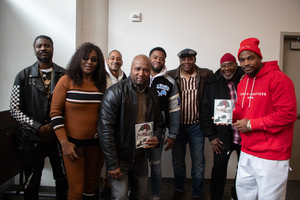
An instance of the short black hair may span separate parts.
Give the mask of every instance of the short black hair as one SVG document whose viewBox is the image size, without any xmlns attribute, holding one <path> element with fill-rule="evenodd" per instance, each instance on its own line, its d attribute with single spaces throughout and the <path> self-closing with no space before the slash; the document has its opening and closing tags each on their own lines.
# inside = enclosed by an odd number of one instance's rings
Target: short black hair
<svg viewBox="0 0 300 200">
<path fill-rule="evenodd" d="M 150 51 L 149 56 L 150 57 L 153 52 L 156 51 L 160 51 L 164 53 L 166 58 L 167 56 L 167 55 L 165 51 L 162 47 L 156 47 L 154 48 Z"/>
<path fill-rule="evenodd" d="M 40 35 L 36 37 L 33 43 L 33 47 L 35 47 L 35 42 L 39 39 L 41 38 L 49 40 L 53 48 L 53 43 L 52 39 L 48 36 L 44 35 Z"/>
<path fill-rule="evenodd" d="M 110 51 L 108 55 L 108 59 L 111 53 L 116 51 L 117 52 L 121 54 L 122 57 L 122 54 L 120 53 L 121 52 L 115 49 L 111 51 Z"/>
</svg>

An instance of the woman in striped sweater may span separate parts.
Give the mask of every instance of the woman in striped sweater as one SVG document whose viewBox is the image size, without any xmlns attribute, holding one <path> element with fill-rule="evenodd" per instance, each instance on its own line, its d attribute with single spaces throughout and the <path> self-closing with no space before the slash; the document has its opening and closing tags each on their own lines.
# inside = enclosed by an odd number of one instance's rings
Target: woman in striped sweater
<svg viewBox="0 0 300 200">
<path fill-rule="evenodd" d="M 63 76 L 57 84 L 53 94 L 50 116 L 54 127 L 55 132 L 61 144 L 63 153 L 64 162 L 66 170 L 69 187 L 69 195 L 68 200 L 94 199 L 95 190 L 97 186 L 98 175 L 99 171 L 102 167 L 104 159 L 97 135 L 97 128 L 100 104 L 104 92 L 106 88 L 106 74 L 103 55 L 99 47 L 90 43 L 83 43 L 72 57 L 68 66 L 68 71 L 67 75 Z"/>
</svg>

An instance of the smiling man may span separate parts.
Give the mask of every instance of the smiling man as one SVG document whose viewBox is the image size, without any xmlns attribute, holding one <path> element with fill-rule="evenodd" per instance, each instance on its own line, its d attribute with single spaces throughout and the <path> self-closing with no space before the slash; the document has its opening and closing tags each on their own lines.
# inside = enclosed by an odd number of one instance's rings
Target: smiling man
<svg viewBox="0 0 300 200">
<path fill-rule="evenodd" d="M 67 199 L 67 194 L 68 186 L 66 177 L 64 173 L 63 161 L 61 156 L 61 148 L 53 129 L 49 115 L 52 93 L 57 82 L 65 73 L 66 70 L 52 62 L 53 52 L 53 42 L 51 38 L 45 35 L 41 35 L 36 37 L 33 44 L 37 62 L 18 73 L 15 79 L 10 102 L 10 112 L 13 118 L 20 123 L 22 129 L 21 134 L 23 142 L 23 155 L 22 162 L 25 176 L 24 195 L 24 200 L 37 200 L 41 177 L 45 158 L 49 157 L 53 172 L 53 176 L 56 184 L 56 198 L 59 200 Z"/>
<path fill-rule="evenodd" d="M 262 62 L 262 56 L 259 46 L 259 40 L 255 38 L 248 38 L 241 42 L 238 54 L 241 67 L 246 75 L 241 81 L 238 86 L 237 91 L 238 100 L 236 104 L 236 108 L 233 112 L 233 126 L 237 128 L 241 133 L 241 151 L 236 182 L 236 186 L 237 194 L 239 199 L 248 199 L 281 200 L 285 199 L 289 166 L 289 161 L 291 154 L 293 139 L 294 122 L 297 120 L 297 107 L 294 84 L 287 75 L 280 71 L 277 61 Z"/>
<path fill-rule="evenodd" d="M 148 164 L 146 154 L 146 149 L 156 147 L 161 139 L 162 123 L 158 99 L 157 95 L 148 86 L 151 64 L 149 58 L 144 55 L 139 55 L 134 58 L 132 63 L 130 77 L 123 81 L 116 83 L 107 89 L 102 100 L 99 121 L 99 126 L 98 130 L 100 143 L 105 156 L 106 167 L 111 188 L 111 199 L 128 199 L 128 192 L 130 187 L 130 194 L 129 199 L 143 199 L 146 193 L 148 174 Z M 149 138 L 144 143 L 149 145 L 142 148 L 138 148 L 136 137 L 136 127 L 147 127 L 153 124 L 153 138 Z"/>
<path fill-rule="evenodd" d="M 192 171 L 191 173 L 193 181 L 192 189 L 193 191 L 193 199 L 202 199 L 203 192 L 204 170 L 205 166 L 204 149 L 205 138 L 204 133 L 201 129 L 202 128 L 200 120 L 201 104 L 203 96 L 204 87 L 207 81 L 213 74 L 212 70 L 196 67 L 196 58 L 197 52 L 191 49 L 184 49 L 178 53 L 180 65 L 177 69 L 168 71 L 168 74 L 175 80 L 181 99 L 181 114 L 179 134 L 176 139 L 175 144 L 172 150 L 172 157 L 175 181 L 174 184 L 175 188 L 175 192 L 172 198 L 173 200 L 182 199 L 185 193 L 186 169 L 185 159 L 186 153 L 186 146 L 188 142 L 189 144 L 192 162 Z"/>
<path fill-rule="evenodd" d="M 126 75 L 121 69 L 123 62 L 121 53 L 117 50 L 112 50 L 109 54 L 109 55 L 106 61 L 107 67 L 106 65 L 107 77 L 107 88 L 116 83 L 127 78 Z"/>
<path fill-rule="evenodd" d="M 166 74 L 167 72 L 167 68 L 165 65 L 166 53 L 164 49 L 160 47 L 155 47 L 150 51 L 149 56 L 151 64 L 150 87 L 154 90 L 157 95 L 159 99 L 160 109 L 162 114 L 163 122 L 162 142 L 160 142 L 159 148 L 154 148 L 150 149 L 149 155 L 149 159 L 151 170 L 151 200 L 160 200 L 161 178 L 161 158 L 163 146 L 166 145 L 165 150 L 166 151 L 173 148 L 175 141 L 179 131 L 180 117 L 180 101 L 177 86 L 173 78 Z M 166 127 L 170 131 L 168 136 L 164 142 Z"/>
<path fill-rule="evenodd" d="M 214 163 L 211 175 L 210 188 L 211 200 L 221 200 L 223 195 L 227 174 L 227 169 L 228 161 L 233 150 L 235 150 L 238 158 L 240 154 L 240 136 L 238 132 L 234 127 L 223 125 L 218 125 L 214 124 L 212 118 L 214 115 L 214 99 L 231 99 L 235 103 L 237 99 L 236 89 L 239 82 L 244 73 L 242 69 L 237 65 L 235 57 L 229 53 L 225 53 L 220 60 L 220 68 L 215 72 L 214 76 L 209 79 L 205 87 L 201 112 L 201 118 L 204 131 L 210 142 L 212 150 L 214 154 Z M 232 199 L 237 200 L 235 189 L 234 185 L 231 192 Z"/>
<path fill-rule="evenodd" d="M 109 54 L 107 59 L 106 62 L 106 67 L 107 75 L 106 79 L 107 83 L 107 88 L 108 88 L 114 84 L 123 80 L 127 78 L 126 74 L 121 70 L 122 64 L 123 66 L 122 54 L 117 50 L 112 50 Z M 112 198 L 110 196 L 111 192 L 110 186 L 106 173 L 104 173 L 102 186 L 99 192 L 99 198 L 102 199 L 107 200 Z M 104 165 L 103 170 L 106 171 L 105 167 Z"/>
</svg>

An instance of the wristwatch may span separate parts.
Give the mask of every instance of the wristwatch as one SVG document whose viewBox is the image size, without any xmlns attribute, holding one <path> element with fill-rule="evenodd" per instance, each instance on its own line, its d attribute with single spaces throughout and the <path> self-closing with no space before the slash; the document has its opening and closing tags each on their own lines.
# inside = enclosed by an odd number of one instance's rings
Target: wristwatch
<svg viewBox="0 0 300 200">
<path fill-rule="evenodd" d="M 252 130 L 251 125 L 250 118 L 247 123 L 247 127 L 249 130 L 250 132 Z"/>
</svg>

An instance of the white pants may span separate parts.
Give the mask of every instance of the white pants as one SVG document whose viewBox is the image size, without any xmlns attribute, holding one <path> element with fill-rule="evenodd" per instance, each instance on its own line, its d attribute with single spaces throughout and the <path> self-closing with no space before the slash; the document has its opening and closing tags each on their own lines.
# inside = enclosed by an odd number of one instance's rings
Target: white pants
<svg viewBox="0 0 300 200">
<path fill-rule="evenodd" d="M 284 200 L 286 196 L 286 190 L 287 182 L 289 167 L 289 160 L 278 161 L 276 160 L 269 160 L 256 157 L 243 152 L 241 152 L 238 165 L 238 169 L 236 181 L 236 188 L 238 199 L 243 200 Z"/>
</svg>

